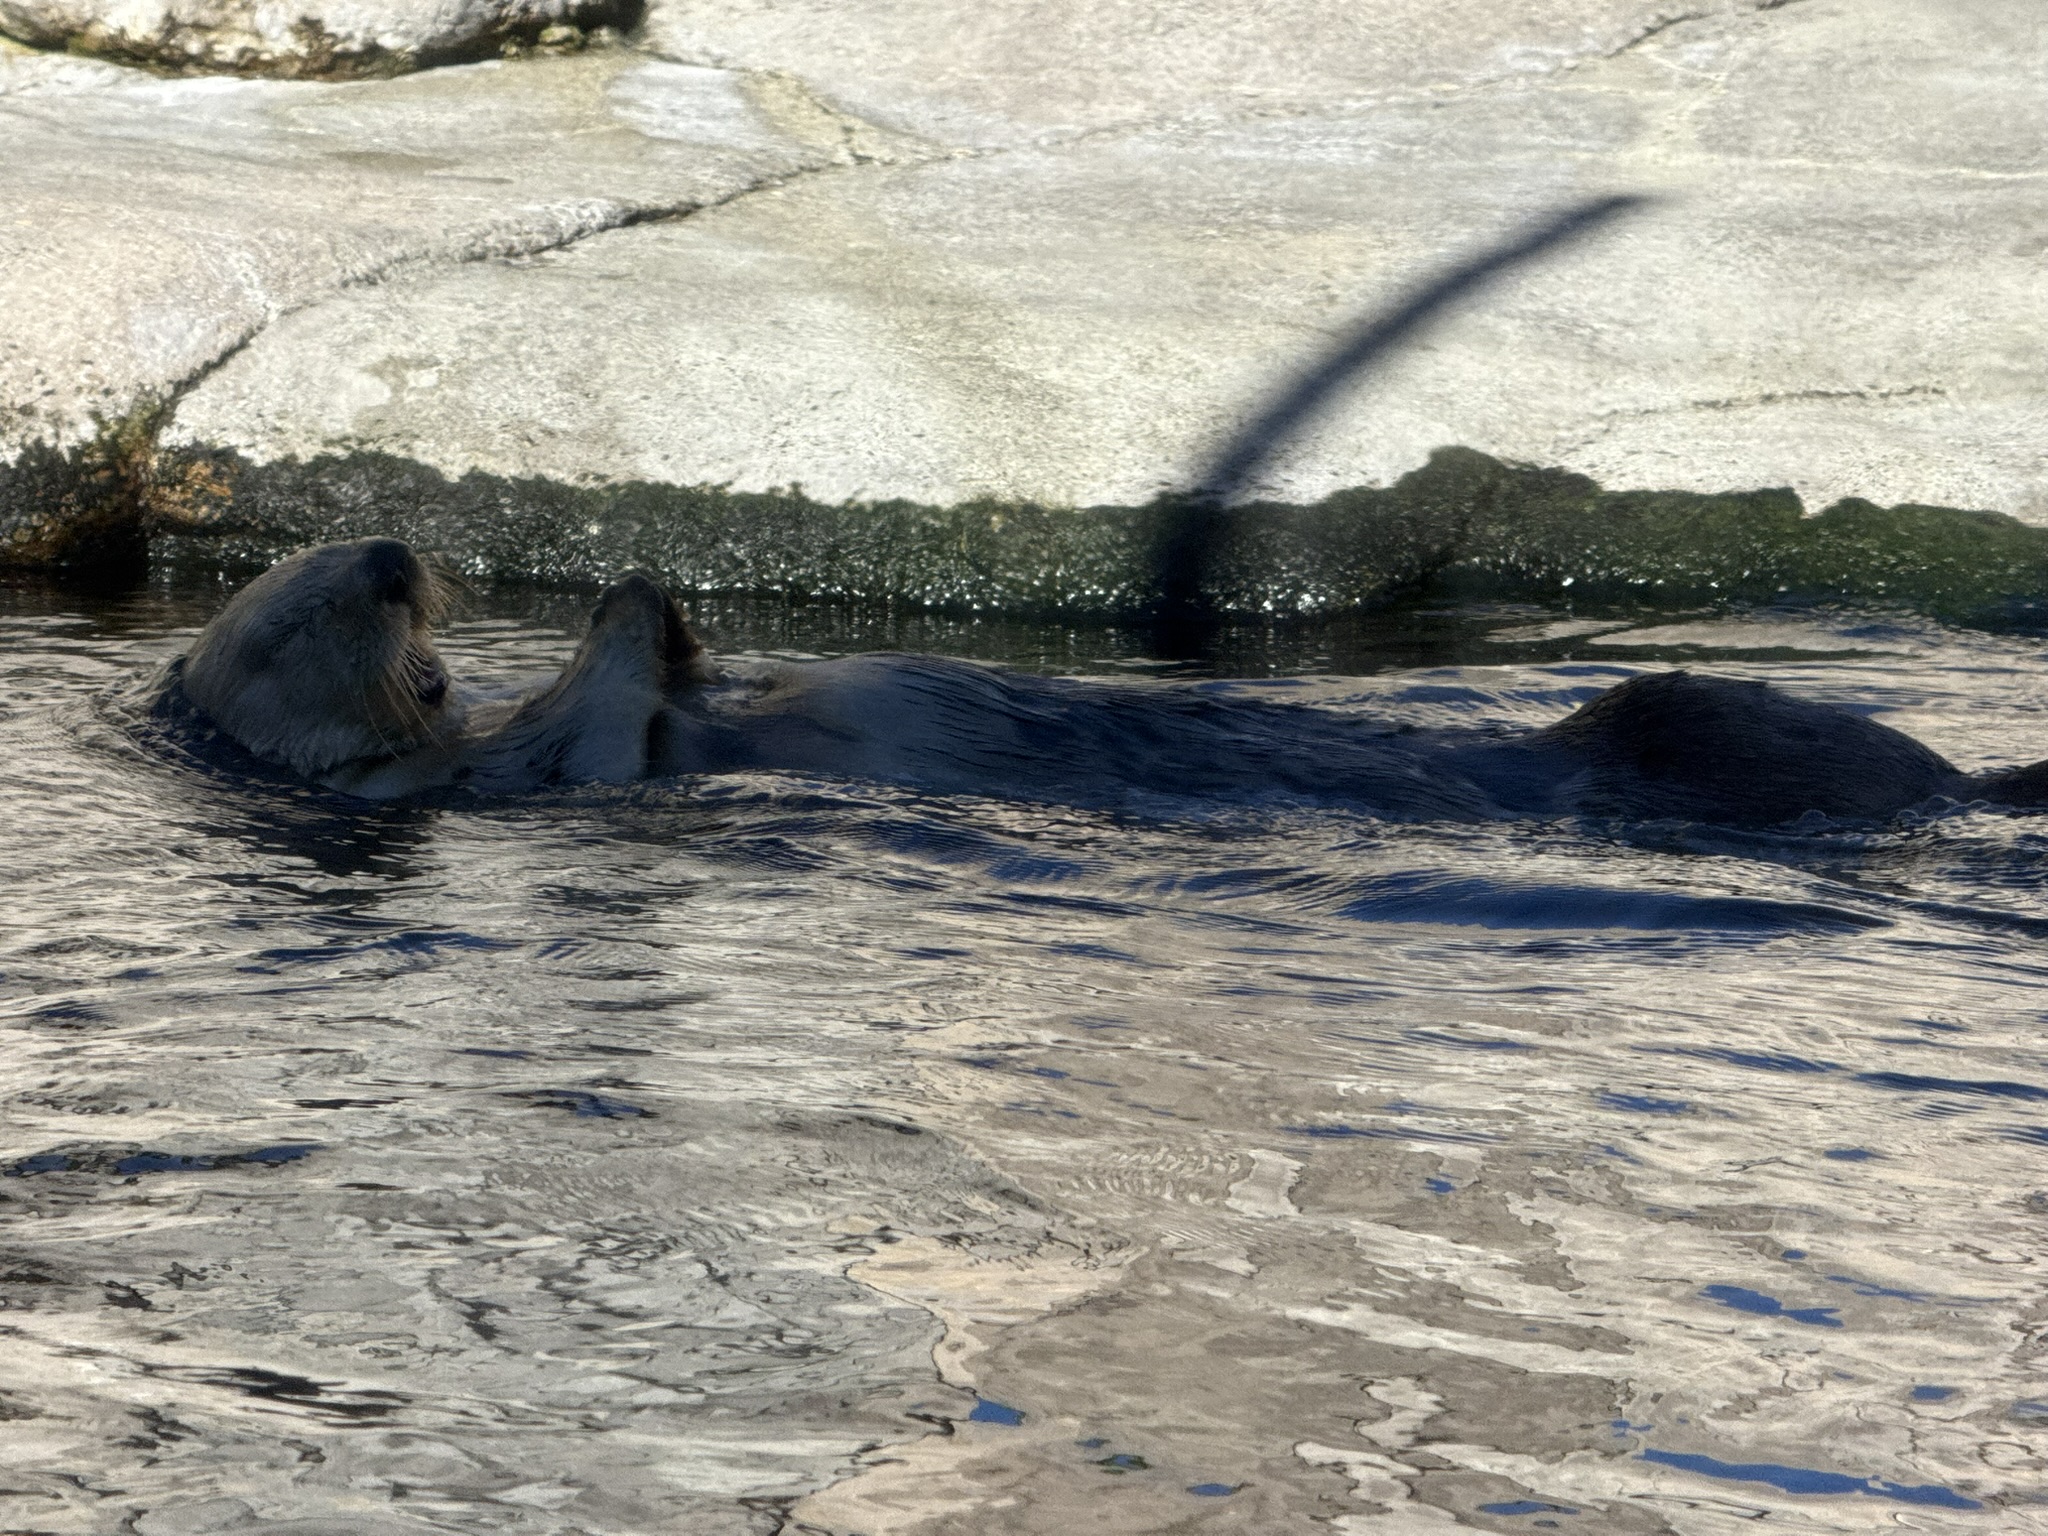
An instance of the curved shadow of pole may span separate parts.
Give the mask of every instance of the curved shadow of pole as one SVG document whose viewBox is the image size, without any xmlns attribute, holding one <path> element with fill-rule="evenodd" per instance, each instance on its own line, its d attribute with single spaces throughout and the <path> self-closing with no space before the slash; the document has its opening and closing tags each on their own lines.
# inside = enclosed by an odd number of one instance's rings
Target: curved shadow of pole
<svg viewBox="0 0 2048 1536">
<path fill-rule="evenodd" d="M 1215 457 L 1192 491 L 1171 509 L 1154 550 L 1154 649 L 1162 656 L 1184 658 L 1202 655 L 1219 622 L 1208 587 L 1215 554 L 1225 529 L 1227 501 L 1254 480 L 1283 444 L 1328 403 L 1337 390 L 1450 306 L 1512 268 L 1546 254 L 1654 199 L 1626 193 L 1604 197 L 1561 210 L 1494 248 L 1481 253 L 1415 290 L 1392 311 L 1358 321 L 1325 357 L 1280 389 Z"/>
</svg>

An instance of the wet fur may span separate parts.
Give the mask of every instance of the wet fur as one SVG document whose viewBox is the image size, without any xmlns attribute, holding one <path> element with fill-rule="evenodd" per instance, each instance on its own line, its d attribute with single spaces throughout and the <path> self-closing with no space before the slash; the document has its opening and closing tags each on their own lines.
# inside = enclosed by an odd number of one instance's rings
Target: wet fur
<svg viewBox="0 0 2048 1536">
<path fill-rule="evenodd" d="M 1196 691 L 1035 677 L 931 656 L 869 655 L 828 662 L 759 667 L 677 696 L 652 767 L 658 774 L 773 769 L 889 780 L 939 790 L 1083 803 L 1113 803 L 1134 791 L 1186 796 L 1283 796 L 1360 805 L 1392 818 L 1456 820 L 1587 815 L 1635 820 L 1672 818 L 1751 828 L 1778 825 L 1812 812 L 1843 820 L 1880 820 L 1938 798 L 2020 805 L 2048 804 L 2048 764 L 1970 777 L 1907 735 L 1840 707 L 1803 700 L 1765 684 L 1673 672 L 1636 678 L 1609 690 L 1557 725 L 1513 738 L 1454 731 L 1394 732 L 1315 707 L 1215 698 Z"/>
<path fill-rule="evenodd" d="M 206 628 L 184 661 L 180 682 L 189 699 L 253 754 L 315 780 L 346 772 L 350 764 L 379 764 L 438 749 L 460 721 L 431 641 L 431 626 L 446 610 L 446 586 L 396 540 L 368 540 L 301 551 L 251 581 Z M 439 676 L 441 697 L 421 683 Z"/>
<path fill-rule="evenodd" d="M 674 603 L 651 581 L 634 575 L 606 590 L 576 655 L 557 679 L 519 698 L 491 699 L 448 684 L 429 632 L 446 603 L 445 582 L 394 540 L 366 540 L 300 552 L 249 584 L 203 632 L 173 686 L 251 753 L 329 787 L 381 799 L 454 784 L 501 794 L 572 783 L 753 770 L 875 779 L 931 789 L 1075 803 L 1117 803 L 1136 791 L 1178 796 L 1287 796 L 1360 805 L 1390 817 L 1439 819 L 1587 815 L 1769 827 L 1815 812 L 1835 819 L 1880 820 L 1939 797 L 2015 805 L 2048 805 L 2048 763 L 1971 776 L 1902 733 L 1842 708 L 1803 700 L 1764 684 L 1670 672 L 1628 680 L 1552 727 L 1510 739 L 1455 732 L 1391 732 L 1318 708 L 1217 698 L 1198 691 L 1044 678 L 930 656 L 870 655 L 806 664 L 749 663 L 714 670 Z"/>
<path fill-rule="evenodd" d="M 559 678 L 521 698 L 494 698 L 451 684 L 431 643 L 431 626 L 447 609 L 449 579 L 425 566 L 398 540 L 369 539 L 299 551 L 255 579 L 207 627 L 165 685 L 251 754 L 330 788 L 364 798 L 389 799 L 461 783 L 490 792 L 515 792 L 574 782 L 632 782 L 648 773 L 651 728 L 673 691 L 695 679 L 702 652 L 666 595 L 645 577 L 631 577 L 606 590 L 587 636 Z"/>
</svg>

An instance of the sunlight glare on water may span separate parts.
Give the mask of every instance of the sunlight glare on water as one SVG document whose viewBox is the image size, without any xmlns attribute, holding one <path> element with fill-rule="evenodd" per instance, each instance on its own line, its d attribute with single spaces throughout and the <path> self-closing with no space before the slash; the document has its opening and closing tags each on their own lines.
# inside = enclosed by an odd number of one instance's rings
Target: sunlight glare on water
<svg viewBox="0 0 2048 1536">
<path fill-rule="evenodd" d="M 123 715 L 122 692 L 188 642 L 206 606 L 166 595 L 106 603 L 5 593 L 0 714 L 0 1029 L 0 1527 L 50 1532 L 704 1532 L 1214 1529 L 1683 1531 L 2048 1528 L 2041 1235 L 2048 1224 L 2048 1044 L 2043 1043 L 2043 820 L 1974 810 L 1759 835 L 1679 825 L 1401 825 L 1305 804 L 1144 800 L 1109 813 L 762 775 L 437 806 L 368 807 L 277 783 L 241 783 L 151 754 Z M 2048 756 L 2038 645 L 1863 614 L 1587 620 L 1523 608 L 1462 614 L 1439 655 L 1241 646 L 1234 690 L 1422 726 L 1538 726 L 1639 667 L 1691 660 L 1879 711 L 1970 768 Z M 456 671 L 511 675 L 559 663 L 570 643 L 565 610 L 487 594 L 444 647 Z M 1146 674 L 1107 638 L 1024 630 L 911 637 L 1040 666 Z M 859 639 L 733 611 L 711 618 L 727 648 L 829 650 Z"/>
</svg>

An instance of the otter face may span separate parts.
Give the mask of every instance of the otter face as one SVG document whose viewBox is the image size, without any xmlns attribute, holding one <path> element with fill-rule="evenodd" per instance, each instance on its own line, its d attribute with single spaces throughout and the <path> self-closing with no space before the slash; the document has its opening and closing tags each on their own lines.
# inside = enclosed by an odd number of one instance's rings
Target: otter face
<svg viewBox="0 0 2048 1536">
<path fill-rule="evenodd" d="M 187 694 L 221 729 L 255 755 L 317 780 L 348 764 L 399 757 L 440 741 L 456 723 L 445 672 L 430 643 L 429 627 L 447 605 L 444 588 L 401 541 L 373 538 L 299 551 L 254 580 L 208 625 L 186 658 L 182 682 Z"/>
</svg>

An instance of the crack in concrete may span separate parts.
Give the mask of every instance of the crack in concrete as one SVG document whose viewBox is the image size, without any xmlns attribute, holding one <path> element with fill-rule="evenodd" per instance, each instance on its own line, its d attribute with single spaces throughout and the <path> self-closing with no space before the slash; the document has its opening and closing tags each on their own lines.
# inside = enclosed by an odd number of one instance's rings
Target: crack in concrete
<svg viewBox="0 0 2048 1536">
<path fill-rule="evenodd" d="M 1598 419 L 1604 421 L 1646 417 L 1692 411 L 1728 411 L 1768 405 L 1816 400 L 1856 400 L 1875 401 L 1914 397 L 1945 397 L 1950 393 L 1946 387 L 1927 383 L 1886 387 L 1871 387 L 1844 389 L 1812 389 L 1760 392 L 1752 395 L 1721 397 L 1680 402 L 1675 404 L 1600 412 Z"/>
<path fill-rule="evenodd" d="M 1604 61 L 1625 55 L 1673 28 L 1690 22 L 1708 19 L 1712 13 L 1704 11 L 1692 11 L 1659 19 L 1649 24 L 1634 36 L 1608 52 L 1598 55 L 1598 59 Z"/>
<path fill-rule="evenodd" d="M 875 165 L 890 166 L 979 157 L 992 152 L 945 145 L 875 124 L 830 103 L 798 75 L 782 70 L 736 70 L 724 65 L 710 65 L 739 78 L 745 94 L 785 139 L 825 160 L 754 179 L 722 195 L 655 204 L 599 206 L 593 217 L 576 219 L 577 206 L 558 209 L 573 220 L 570 228 L 552 234 L 539 231 L 467 242 L 458 236 L 452 244 L 474 246 L 449 253 L 422 250 L 398 251 L 360 271 L 346 274 L 333 288 L 270 313 L 196 369 L 164 387 L 158 395 L 158 432 L 169 425 L 180 403 L 277 323 L 351 290 L 378 285 L 414 269 L 456 268 L 481 262 L 527 260 L 569 248 L 600 235 L 645 224 L 677 221 L 731 205 L 752 196 L 779 191 L 808 178 Z"/>
<path fill-rule="evenodd" d="M 909 132 L 892 129 L 848 111 L 821 95 L 814 85 L 793 71 L 781 69 L 750 69 L 743 72 L 744 89 L 751 102 L 784 135 L 808 148 L 830 154 L 838 165 L 925 163 L 934 160 L 972 157 L 976 152 L 965 147 L 944 144 Z"/>
<path fill-rule="evenodd" d="M 864 159 L 805 165 L 755 179 L 724 194 L 669 203 L 613 206 L 558 233 L 511 234 L 505 238 L 453 243 L 470 247 L 449 252 L 416 250 L 396 252 L 362 270 L 345 274 L 333 287 L 270 313 L 191 372 L 169 383 L 156 393 L 157 422 L 151 438 L 159 437 L 186 398 L 280 322 L 353 290 L 377 286 L 414 271 L 453 270 L 483 262 L 528 260 L 567 249 L 604 234 L 652 223 L 675 222 L 731 205 L 752 196 L 781 190 L 809 177 L 835 173 L 878 162 Z"/>
<path fill-rule="evenodd" d="M 1947 387 L 1933 384 L 1914 384 L 1883 387 L 1766 391 L 1744 396 L 1727 396 L 1675 402 L 1667 404 L 1609 410 L 1596 413 L 1594 429 L 1568 442 L 1554 444 L 1553 451 L 1561 461 L 1606 439 L 1620 422 L 1696 412 L 1726 412 L 1792 403 L 1831 401 L 1860 401 L 1872 403 L 1911 398 L 1945 398 L 1951 393 Z"/>
</svg>

